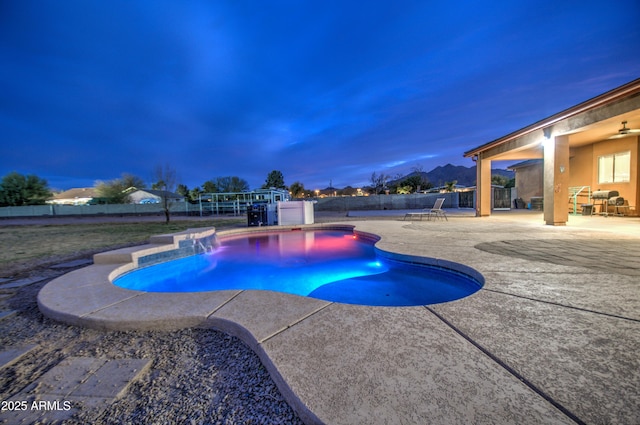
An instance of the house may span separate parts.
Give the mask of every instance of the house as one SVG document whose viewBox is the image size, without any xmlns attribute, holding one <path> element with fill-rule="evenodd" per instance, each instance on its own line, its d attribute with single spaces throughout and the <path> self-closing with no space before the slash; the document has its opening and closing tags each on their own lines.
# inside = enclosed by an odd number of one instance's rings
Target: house
<svg viewBox="0 0 640 425">
<path fill-rule="evenodd" d="M 51 199 L 46 202 L 50 204 L 63 205 L 85 205 L 89 203 L 94 199 L 98 197 L 97 190 L 94 188 L 74 188 L 55 194 L 52 199 Z"/>
<path fill-rule="evenodd" d="M 640 78 L 509 134 L 468 151 L 463 156 L 473 158 L 477 166 L 476 216 L 486 216 L 491 214 L 491 161 L 506 161 L 539 159 L 543 161 L 543 200 L 544 222 L 549 225 L 565 225 L 568 219 L 571 197 L 577 188 L 584 188 L 592 193 L 596 191 L 617 191 L 624 200 L 626 214 L 638 215 L 637 207 L 640 196 Z"/>
<path fill-rule="evenodd" d="M 134 188 L 128 195 L 131 203 L 138 204 L 157 204 L 162 203 L 165 197 L 169 203 L 179 202 L 184 202 L 186 197 L 169 191 L 146 189 L 140 189 Z"/>
<path fill-rule="evenodd" d="M 543 163 L 542 159 L 532 159 L 515 164 L 506 168 L 515 172 L 515 186 L 517 197 L 523 200 L 525 204 L 531 204 L 531 199 L 543 198 Z"/>
<path fill-rule="evenodd" d="M 469 188 L 466 186 L 453 183 L 453 184 L 435 187 L 429 188 L 431 189 L 421 191 L 421 193 L 441 193 L 458 192 L 467 191 Z"/>
</svg>

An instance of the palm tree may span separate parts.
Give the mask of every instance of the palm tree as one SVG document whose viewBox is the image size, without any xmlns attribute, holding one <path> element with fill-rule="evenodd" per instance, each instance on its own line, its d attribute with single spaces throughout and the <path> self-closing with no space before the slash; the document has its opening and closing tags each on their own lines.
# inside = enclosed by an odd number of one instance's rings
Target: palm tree
<svg viewBox="0 0 640 425">
<path fill-rule="evenodd" d="M 445 183 L 445 191 L 448 192 L 453 192 L 455 191 L 455 187 L 457 183 L 457 180 L 453 180 L 453 181 Z"/>
</svg>

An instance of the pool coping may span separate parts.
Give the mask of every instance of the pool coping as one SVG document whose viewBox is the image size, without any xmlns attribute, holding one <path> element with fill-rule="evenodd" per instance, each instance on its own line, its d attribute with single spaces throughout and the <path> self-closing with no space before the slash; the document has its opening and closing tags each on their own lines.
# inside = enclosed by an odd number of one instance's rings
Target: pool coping
<svg viewBox="0 0 640 425">
<path fill-rule="evenodd" d="M 217 311 L 243 292 L 251 293 L 253 297 L 262 297 L 265 290 L 227 290 L 192 293 L 170 292 L 146 292 L 123 288 L 111 283 L 119 276 L 137 268 L 141 258 L 153 254 L 170 252 L 178 247 L 179 241 L 190 240 L 196 237 L 209 237 L 215 233 L 221 237 L 249 234 L 290 231 L 329 230 L 352 231 L 358 235 L 377 242 L 382 238 L 372 233 L 357 230 L 354 225 L 328 224 L 314 224 L 297 226 L 260 227 L 244 229 L 235 229 L 216 232 L 214 228 L 191 229 L 174 234 L 160 235 L 152 237 L 149 244 L 119 249 L 95 254 L 93 264 L 66 274 L 49 282 L 38 294 L 38 305 L 42 313 L 49 318 L 74 325 L 106 330 L 174 330 L 202 325 Z M 376 251 L 382 256 L 391 259 L 451 270 L 471 277 L 482 285 L 485 279 L 477 270 L 460 263 L 442 259 L 391 252 L 376 247 Z M 308 298 L 286 293 L 288 297 L 301 298 Z"/>
<path fill-rule="evenodd" d="M 262 290 L 228 290 L 190 293 L 170 292 L 149 292 L 126 289 L 112 283 L 118 276 L 138 268 L 140 259 L 146 256 L 179 250 L 181 242 L 218 235 L 223 238 L 249 234 L 292 231 L 331 230 L 348 231 L 375 242 L 382 240 L 380 235 L 358 230 L 355 224 L 320 224 L 232 229 L 216 232 L 215 228 L 199 228 L 171 234 L 153 236 L 148 244 L 118 249 L 95 254 L 93 264 L 66 274 L 51 281 L 40 290 L 37 299 L 39 310 L 48 318 L 72 325 L 102 330 L 160 330 L 169 331 L 192 327 L 217 329 L 241 339 L 259 356 L 288 402 L 306 423 L 323 423 L 291 389 L 262 346 L 264 342 L 307 319 L 334 302 L 279 292 Z M 484 277 L 476 270 L 463 264 L 436 258 L 404 254 L 383 250 L 376 246 L 376 251 L 386 258 L 451 270 L 468 276 L 484 285 Z M 261 313 L 253 310 L 280 312 L 270 322 L 254 321 L 251 317 L 259 317 Z M 387 307 L 371 306 L 370 308 L 410 309 L 415 307 Z"/>
<path fill-rule="evenodd" d="M 616 243 L 606 245 L 614 269 L 594 272 L 591 258 L 601 256 L 604 239 L 640 239 L 639 228 L 626 226 L 613 232 L 573 227 L 572 223 L 584 226 L 580 216 L 563 228 L 543 227 L 541 217 L 492 217 L 479 219 L 456 219 L 445 222 L 361 221 L 317 227 L 346 227 L 383 236 L 376 245 L 388 252 L 464 262 L 486 276 L 485 286 L 475 294 L 457 301 L 421 307 L 370 307 L 335 303 L 268 291 L 224 291 L 189 297 L 171 306 L 177 320 L 163 321 L 156 296 L 120 298 L 121 294 L 101 298 L 85 288 L 85 299 L 76 299 L 75 287 L 103 285 L 117 264 L 93 264 L 85 274 L 72 275 L 56 301 L 79 305 L 79 315 L 58 320 L 79 320 L 102 329 L 117 329 L 129 320 L 129 329 L 140 329 L 141 316 L 147 329 L 214 328 L 238 337 L 256 352 L 288 402 L 305 423 L 353 424 L 358 423 L 515 423 L 524 424 L 627 423 L 640 409 L 634 390 L 639 382 L 640 320 L 636 277 L 615 272 L 617 261 L 628 261 L 630 246 L 621 249 Z M 509 256 L 509 247 L 503 255 L 477 249 L 483 242 L 528 240 L 544 246 L 556 240 L 580 242 L 574 265 L 556 264 L 555 251 L 548 251 L 546 262 L 539 262 L 540 255 Z M 618 221 L 601 219 L 612 231 Z M 634 244 L 635 259 L 640 254 Z"/>
</svg>

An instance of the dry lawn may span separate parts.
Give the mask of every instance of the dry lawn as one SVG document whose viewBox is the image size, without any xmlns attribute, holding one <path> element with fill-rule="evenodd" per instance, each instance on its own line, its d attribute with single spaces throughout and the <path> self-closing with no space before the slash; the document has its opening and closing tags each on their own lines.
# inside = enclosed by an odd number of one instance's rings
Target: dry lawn
<svg viewBox="0 0 640 425">
<path fill-rule="evenodd" d="M 173 221 L 168 224 L 161 222 L 121 222 L 51 225 L 0 226 L 0 277 L 10 277 L 35 267 L 72 259 L 86 257 L 98 252 L 114 248 L 145 243 L 152 235 L 177 232 L 188 229 L 213 225 L 217 228 L 237 227 L 246 223 L 243 219 L 225 219 L 210 221 L 205 224 L 201 221 Z"/>
</svg>

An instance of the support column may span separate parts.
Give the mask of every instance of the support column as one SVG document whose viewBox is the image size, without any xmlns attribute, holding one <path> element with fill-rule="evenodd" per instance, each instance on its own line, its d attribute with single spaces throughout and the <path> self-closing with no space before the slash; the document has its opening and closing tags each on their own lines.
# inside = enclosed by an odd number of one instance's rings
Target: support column
<svg viewBox="0 0 640 425">
<path fill-rule="evenodd" d="M 482 152 L 476 162 L 477 171 L 476 184 L 476 217 L 489 216 L 491 213 L 491 160 L 482 158 Z"/>
<path fill-rule="evenodd" d="M 566 225 L 568 218 L 569 207 L 568 198 L 569 194 L 568 190 L 569 174 L 569 149 L 568 136 L 558 136 L 549 138 L 544 144 L 544 220 L 547 225 Z"/>
</svg>

